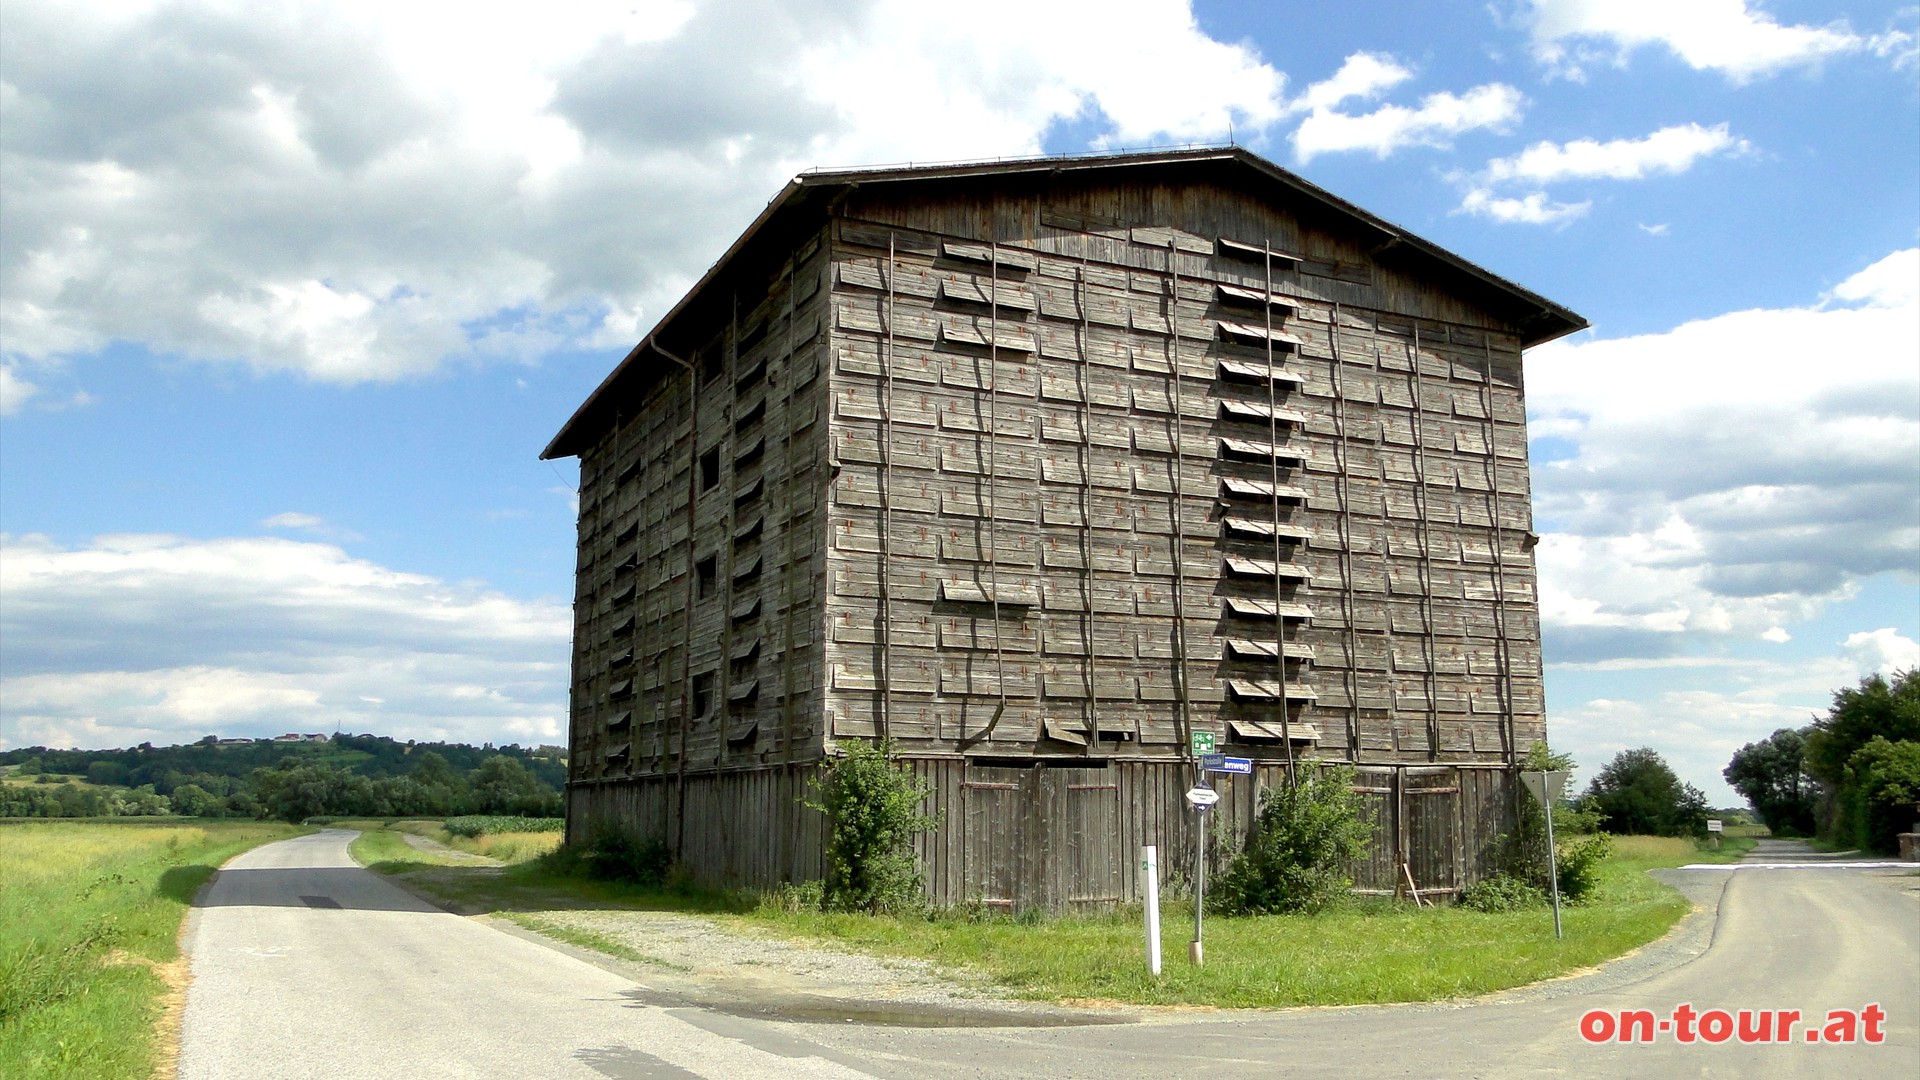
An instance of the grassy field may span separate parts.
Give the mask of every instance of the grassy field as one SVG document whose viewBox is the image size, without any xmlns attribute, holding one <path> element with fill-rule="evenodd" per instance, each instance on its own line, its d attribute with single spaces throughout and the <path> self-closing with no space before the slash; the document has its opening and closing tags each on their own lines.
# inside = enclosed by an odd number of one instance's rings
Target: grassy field
<svg viewBox="0 0 1920 1080">
<path fill-rule="evenodd" d="M 631 909 L 695 911 L 743 932 L 822 940 L 851 950 L 917 958 L 985 974 L 1011 995 L 1045 1000 L 1121 1002 L 1130 1004 L 1252 1007 L 1426 1001 L 1481 994 L 1547 979 L 1603 962 L 1659 938 L 1690 909 L 1686 901 L 1645 874 L 1649 868 L 1737 859 L 1752 841 L 1730 839 L 1715 853 L 1685 840 L 1623 836 L 1603 869 L 1594 902 L 1564 910 L 1565 939 L 1556 941 L 1548 908 L 1490 915 L 1458 908 L 1423 909 L 1387 901 L 1362 901 L 1323 915 L 1206 919 L 1206 965 L 1194 969 L 1184 957 L 1192 926 L 1190 905 L 1177 900 L 1162 904 L 1164 974 L 1156 980 L 1145 971 L 1140 911 L 1035 920 L 961 914 L 897 918 L 796 911 L 774 900 L 719 893 L 640 889 L 555 874 L 539 860 L 481 874 L 450 867 L 394 865 L 403 879 L 468 911 L 495 911 L 530 929 L 552 933 L 541 912 L 563 909 Z"/>
<path fill-rule="evenodd" d="M 458 852 L 486 857 L 508 865 L 523 863 L 554 851 L 564 838 L 560 832 L 500 832 L 471 837 L 450 833 L 436 820 L 343 820 L 334 822 L 332 827 L 358 829 L 363 832 L 350 846 L 350 854 L 363 865 L 386 874 L 404 873 L 430 866 L 467 866 L 471 861 L 413 848 L 398 834 L 409 833 L 429 839 Z"/>
<path fill-rule="evenodd" d="M 222 862 L 247 848 L 307 831 L 284 825 L 235 822 L 156 825 L 131 819 L 0 823 L 0 868 L 4 868 L 4 886 L 0 888 L 0 1077 L 147 1077 L 171 1049 L 169 996 L 176 1000 L 186 980 L 177 938 L 190 898 Z"/>
</svg>

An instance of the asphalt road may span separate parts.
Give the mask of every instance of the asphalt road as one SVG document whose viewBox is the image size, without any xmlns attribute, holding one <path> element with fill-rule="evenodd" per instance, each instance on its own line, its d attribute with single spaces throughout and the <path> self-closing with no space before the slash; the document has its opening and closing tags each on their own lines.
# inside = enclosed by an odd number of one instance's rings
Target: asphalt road
<svg viewBox="0 0 1920 1080">
<path fill-rule="evenodd" d="M 181 1077 L 613 1077 L 617 1078 L 990 1077 L 1338 1076 L 1397 1077 L 1913 1077 L 1920 1074 L 1920 891 L 1912 877 L 1836 864 L 1668 872 L 1670 878 L 1709 910 L 1662 944 L 1592 975 L 1463 1005 L 1159 1014 L 1125 1025 L 937 1028 L 785 1021 L 668 1003 L 642 972 L 596 963 L 434 909 L 350 862 L 345 832 L 331 831 L 260 848 L 221 871 L 188 927 L 193 976 L 183 1027 Z M 1804 1020 L 1786 1044 L 1682 1043 L 1672 1029 L 1645 1043 L 1588 1044 L 1579 1033 L 1590 1010 L 1647 1010 L 1664 1020 L 1685 1004 L 1700 1015 L 1716 1009 L 1796 1010 L 1822 1027 L 1829 1011 L 1873 1004 L 1885 1011 L 1883 1043 L 1807 1044 Z M 1777 848 L 1761 855 L 1766 862 L 1793 861 Z"/>
</svg>

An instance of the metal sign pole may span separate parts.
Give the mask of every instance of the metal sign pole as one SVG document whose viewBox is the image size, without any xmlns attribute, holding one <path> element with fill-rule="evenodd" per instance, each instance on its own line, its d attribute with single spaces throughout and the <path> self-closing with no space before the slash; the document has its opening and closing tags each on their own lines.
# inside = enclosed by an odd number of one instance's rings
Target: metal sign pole
<svg viewBox="0 0 1920 1080">
<path fill-rule="evenodd" d="M 1204 963 L 1202 933 L 1206 870 L 1205 853 L 1207 834 L 1207 805 L 1196 805 L 1198 834 L 1196 848 L 1194 915 L 1194 934 L 1190 950 L 1190 960 L 1196 967 Z"/>
<path fill-rule="evenodd" d="M 1541 804 L 1545 812 L 1548 854 L 1556 940 L 1562 939 L 1561 902 L 1557 868 L 1557 849 L 1554 834 L 1552 808 L 1562 792 L 1569 773 L 1563 770 L 1547 771 L 1523 771 L 1519 774 L 1523 784 Z"/>
<path fill-rule="evenodd" d="M 1556 940 L 1563 939 L 1561 912 L 1561 901 L 1557 870 L 1557 850 L 1554 837 L 1552 801 L 1548 800 L 1545 804 L 1546 825 L 1554 915 L 1554 925 Z"/>
</svg>

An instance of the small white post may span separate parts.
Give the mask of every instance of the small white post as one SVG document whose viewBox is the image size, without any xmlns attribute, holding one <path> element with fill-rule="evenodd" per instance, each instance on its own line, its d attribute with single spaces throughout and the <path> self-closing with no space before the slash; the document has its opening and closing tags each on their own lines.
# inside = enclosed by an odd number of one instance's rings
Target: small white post
<svg viewBox="0 0 1920 1080">
<path fill-rule="evenodd" d="M 1157 846 L 1147 845 L 1142 848 L 1141 869 L 1145 885 L 1145 905 L 1146 949 L 1150 973 L 1157 977 L 1161 974 L 1161 956 L 1157 856 Z"/>
</svg>

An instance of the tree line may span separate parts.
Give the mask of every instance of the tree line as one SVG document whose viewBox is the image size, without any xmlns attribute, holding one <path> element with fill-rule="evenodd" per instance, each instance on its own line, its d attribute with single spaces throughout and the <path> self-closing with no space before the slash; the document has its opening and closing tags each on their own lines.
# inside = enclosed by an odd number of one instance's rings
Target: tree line
<svg viewBox="0 0 1920 1080">
<path fill-rule="evenodd" d="M 278 818 L 294 822 L 316 815 L 369 817 L 440 816 L 481 813 L 557 816 L 562 812 L 565 763 L 556 752 L 444 743 L 400 743 L 381 736 L 337 736 L 328 743 L 220 745 L 210 739 L 182 747 L 141 746 L 125 750 L 75 751 L 36 747 L 0 753 L 0 765 L 14 765 L 16 782 L 0 786 L 0 817 L 63 817 L 177 814 L 202 817 Z M 84 777 L 86 784 L 71 783 L 72 776 Z"/>
<path fill-rule="evenodd" d="M 1747 744 L 1734 754 L 1723 774 L 1729 784 L 1750 801 L 1758 817 L 1778 836 L 1813 836 L 1841 846 L 1891 853 L 1897 850 L 1899 834 L 1914 827 L 1920 799 L 1920 670 L 1910 669 L 1887 678 L 1877 673 L 1863 678 L 1857 686 L 1836 690 L 1828 713 L 1799 728 L 1780 728 L 1766 739 Z"/>
</svg>

